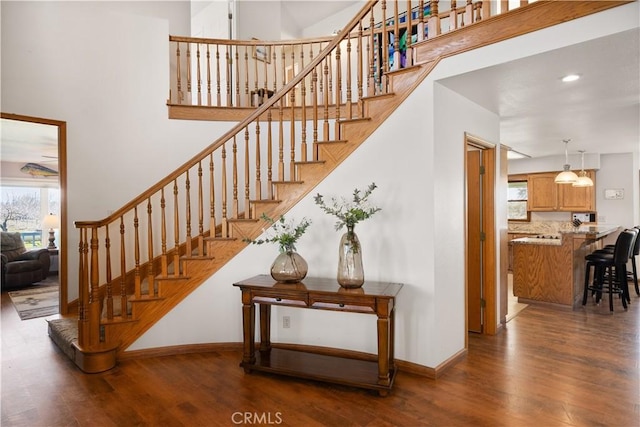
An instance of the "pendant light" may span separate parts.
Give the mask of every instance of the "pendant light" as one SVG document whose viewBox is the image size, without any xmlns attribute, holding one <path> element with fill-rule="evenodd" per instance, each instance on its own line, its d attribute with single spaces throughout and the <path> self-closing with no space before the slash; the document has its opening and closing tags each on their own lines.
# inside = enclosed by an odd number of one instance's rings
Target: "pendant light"
<svg viewBox="0 0 640 427">
<path fill-rule="evenodd" d="M 577 180 L 572 185 L 575 187 L 590 187 L 594 185 L 592 180 L 588 177 L 586 172 L 584 169 L 584 156 L 585 150 L 579 150 L 580 154 L 581 152 L 582 160 L 581 170 L 580 172 Z"/>
<path fill-rule="evenodd" d="M 564 139 L 563 141 L 565 144 L 565 163 L 563 167 L 563 171 L 557 175 L 555 179 L 555 183 L 560 184 L 572 184 L 578 180 L 578 176 L 573 172 L 570 169 L 568 158 L 568 144 L 571 139 Z"/>
</svg>

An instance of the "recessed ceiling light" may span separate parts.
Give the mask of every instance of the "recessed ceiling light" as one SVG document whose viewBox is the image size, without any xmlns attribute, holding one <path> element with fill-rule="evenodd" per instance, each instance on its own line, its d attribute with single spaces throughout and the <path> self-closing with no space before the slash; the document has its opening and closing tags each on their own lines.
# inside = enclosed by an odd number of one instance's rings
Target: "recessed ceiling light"
<svg viewBox="0 0 640 427">
<path fill-rule="evenodd" d="M 570 82 L 578 80 L 580 77 L 580 75 L 574 74 L 571 74 L 564 76 L 562 79 L 563 82 Z"/>
</svg>

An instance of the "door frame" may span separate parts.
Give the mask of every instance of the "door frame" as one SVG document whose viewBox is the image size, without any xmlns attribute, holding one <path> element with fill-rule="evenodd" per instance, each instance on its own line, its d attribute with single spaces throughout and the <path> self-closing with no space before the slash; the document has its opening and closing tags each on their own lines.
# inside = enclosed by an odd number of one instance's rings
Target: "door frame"
<svg viewBox="0 0 640 427">
<path fill-rule="evenodd" d="M 67 133 L 66 122 L 57 120 L 1 112 L 0 117 L 5 119 L 35 123 L 56 126 L 58 129 L 57 135 L 58 155 L 58 180 L 60 192 L 60 246 L 62 250 L 59 251 L 59 269 L 58 273 L 59 283 L 59 314 L 64 315 L 69 313 L 68 292 L 68 283 L 67 260 L 69 251 L 67 235 L 67 199 L 66 188 L 67 190 L 66 145 Z"/>
<path fill-rule="evenodd" d="M 469 189 L 467 187 L 467 152 L 470 146 L 481 151 L 482 161 L 485 168 L 482 184 L 482 227 L 485 235 L 483 255 L 482 280 L 483 284 L 482 296 L 485 302 L 483 313 L 482 334 L 494 335 L 498 332 L 497 318 L 497 291 L 498 287 L 497 280 L 498 254 L 496 240 L 496 208 L 495 199 L 497 152 L 497 145 L 465 132 L 464 144 L 465 194 L 465 212 L 464 219 L 465 241 L 465 324 L 468 332 L 468 303 L 467 297 L 469 282 L 467 267 L 467 261 L 468 232 L 467 228 L 468 214 L 468 204 L 467 197 Z M 464 338 L 468 341 L 468 333 Z"/>
</svg>

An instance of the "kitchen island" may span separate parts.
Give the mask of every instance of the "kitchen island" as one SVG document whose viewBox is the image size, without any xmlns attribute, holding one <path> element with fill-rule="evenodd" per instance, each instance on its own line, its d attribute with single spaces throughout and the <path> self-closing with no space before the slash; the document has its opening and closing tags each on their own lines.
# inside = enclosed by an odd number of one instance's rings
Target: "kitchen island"
<svg viewBox="0 0 640 427">
<path fill-rule="evenodd" d="M 621 229 L 618 225 L 585 225 L 567 230 L 561 230 L 557 236 L 550 236 L 525 237 L 511 240 L 513 251 L 513 291 L 518 300 L 525 303 L 538 302 L 557 304 L 571 308 L 581 306 L 584 286 L 585 268 L 585 256 L 602 246 L 602 240 L 607 236 Z"/>
</svg>

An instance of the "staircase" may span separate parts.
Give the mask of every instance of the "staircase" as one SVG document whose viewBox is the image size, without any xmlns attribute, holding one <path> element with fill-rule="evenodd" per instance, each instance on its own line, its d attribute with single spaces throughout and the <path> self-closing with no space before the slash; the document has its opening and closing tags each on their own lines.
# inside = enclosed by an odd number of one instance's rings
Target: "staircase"
<svg viewBox="0 0 640 427">
<path fill-rule="evenodd" d="M 460 19 L 467 25 L 442 35 L 436 1 L 432 3 L 430 21 L 423 22 L 436 37 L 408 45 L 407 67 L 390 66 L 387 56 L 375 53 L 387 51 L 388 31 L 399 35 L 397 3 L 392 24 L 371 32 L 377 22 L 388 22 L 386 2 L 370 2 L 293 78 L 219 139 L 151 188 L 103 220 L 75 222 L 80 234 L 80 244 L 78 318 L 50 321 L 49 335 L 84 372 L 100 372 L 112 368 L 124 351 L 161 318 L 248 245 L 243 239 L 253 239 L 260 235 L 265 224 L 259 219 L 263 213 L 273 218 L 283 215 L 311 191 L 374 132 L 425 78 L 442 58 L 622 4 L 628 1 L 605 1 L 537 2 L 501 16 L 484 19 L 470 3 L 460 8 Z M 458 12 L 447 11 L 446 19 L 455 16 L 458 23 Z M 413 27 L 410 18 L 404 21 L 407 29 Z M 340 69 L 345 61 L 349 70 Z M 358 53 L 352 56 L 352 45 Z"/>
</svg>

